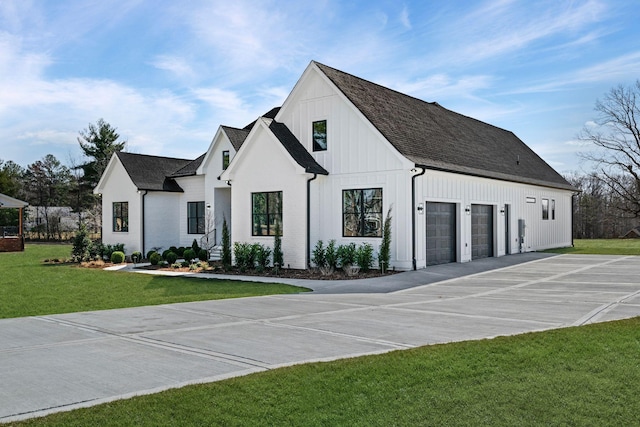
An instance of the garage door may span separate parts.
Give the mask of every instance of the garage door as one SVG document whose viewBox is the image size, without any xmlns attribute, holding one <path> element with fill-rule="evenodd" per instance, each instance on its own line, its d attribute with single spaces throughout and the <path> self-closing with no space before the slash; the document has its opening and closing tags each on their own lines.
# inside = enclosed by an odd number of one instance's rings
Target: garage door
<svg viewBox="0 0 640 427">
<path fill-rule="evenodd" d="M 426 257 L 427 265 L 433 265 L 454 262 L 456 262 L 456 205 L 452 203 L 446 203 L 426 202 Z"/>
<path fill-rule="evenodd" d="M 472 205 L 471 217 L 472 221 L 472 259 L 479 259 L 493 256 L 493 207 L 490 205 Z"/>
</svg>

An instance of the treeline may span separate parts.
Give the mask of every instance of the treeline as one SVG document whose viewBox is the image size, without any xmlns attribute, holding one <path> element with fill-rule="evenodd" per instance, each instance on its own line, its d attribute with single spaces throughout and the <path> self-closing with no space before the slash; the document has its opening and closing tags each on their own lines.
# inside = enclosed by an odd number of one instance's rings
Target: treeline
<svg viewBox="0 0 640 427">
<path fill-rule="evenodd" d="M 51 153 L 24 167 L 10 160 L 0 159 L 0 193 L 28 202 L 30 206 L 25 212 L 25 232 L 29 238 L 41 240 L 64 240 L 83 226 L 92 234 L 100 233 L 101 225 L 101 204 L 98 196 L 93 194 L 93 189 L 97 184 L 112 154 L 124 149 L 126 142 L 117 142 L 119 136 L 114 128 L 100 118 L 96 124 L 89 124 L 88 128 L 79 132 L 78 141 L 84 156 L 82 161 L 71 161 L 69 165 L 65 165 Z M 18 211 L 14 209 L 0 209 L 0 226 L 18 226 Z"/>
<path fill-rule="evenodd" d="M 640 219 L 628 210 L 628 200 L 611 186 L 607 184 L 608 180 L 594 172 L 587 175 L 577 175 L 565 176 L 568 182 L 582 192 L 574 196 L 573 211 L 573 237 L 579 239 L 608 238 L 619 238 L 633 228 L 640 225 Z M 638 191 L 632 187 L 636 184 L 630 179 L 628 183 L 630 192 Z"/>
</svg>

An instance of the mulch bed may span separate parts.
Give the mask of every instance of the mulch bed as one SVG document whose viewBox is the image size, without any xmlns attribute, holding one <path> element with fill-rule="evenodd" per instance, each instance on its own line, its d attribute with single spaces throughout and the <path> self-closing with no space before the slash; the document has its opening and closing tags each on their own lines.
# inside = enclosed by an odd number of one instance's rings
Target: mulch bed
<svg viewBox="0 0 640 427">
<path fill-rule="evenodd" d="M 242 272 L 235 268 L 229 270 L 225 270 L 218 266 L 206 268 L 200 268 L 192 270 L 187 267 L 173 268 L 165 266 L 153 265 L 135 267 L 138 269 L 183 272 L 193 272 L 213 274 L 265 277 L 317 280 L 350 280 L 388 276 L 396 273 L 396 271 L 390 271 L 383 274 L 377 270 L 372 270 L 368 272 L 360 272 L 355 275 L 347 275 L 343 270 L 337 270 L 329 275 L 324 275 L 315 269 L 306 270 L 298 269 L 281 269 L 276 273 L 275 269 L 269 268 L 260 273 L 255 270 L 247 271 Z"/>
</svg>

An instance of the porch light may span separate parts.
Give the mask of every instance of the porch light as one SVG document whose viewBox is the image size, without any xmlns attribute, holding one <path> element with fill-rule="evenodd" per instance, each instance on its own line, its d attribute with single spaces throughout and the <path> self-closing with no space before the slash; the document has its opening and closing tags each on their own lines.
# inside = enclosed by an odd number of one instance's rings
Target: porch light
<svg viewBox="0 0 640 427">
<path fill-rule="evenodd" d="M 424 207 L 423 203 L 419 203 L 417 206 L 417 210 L 419 214 L 423 214 L 424 208 Z"/>
<path fill-rule="evenodd" d="M 471 211 L 470 207 L 468 204 L 465 208 L 465 211 L 467 215 L 470 215 Z"/>
<path fill-rule="evenodd" d="M 505 209 L 506 208 L 502 207 L 500 209 L 500 214 L 504 216 L 505 214 Z"/>
</svg>

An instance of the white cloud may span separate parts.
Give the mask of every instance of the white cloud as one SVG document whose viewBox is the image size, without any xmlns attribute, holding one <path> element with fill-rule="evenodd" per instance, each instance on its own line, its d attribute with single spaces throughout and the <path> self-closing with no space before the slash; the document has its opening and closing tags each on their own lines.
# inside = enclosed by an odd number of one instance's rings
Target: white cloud
<svg viewBox="0 0 640 427">
<path fill-rule="evenodd" d="M 402 25 L 407 29 L 412 29 L 412 27 L 407 6 L 405 5 L 400 13 L 400 14 L 399 18 Z"/>
<path fill-rule="evenodd" d="M 179 78 L 183 78 L 190 79 L 194 77 L 195 73 L 191 66 L 184 58 L 168 55 L 159 55 L 150 63 L 155 67 L 162 70 L 167 71 Z"/>
</svg>

